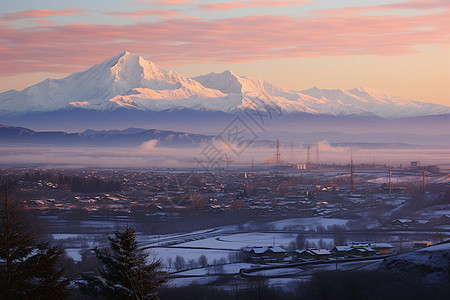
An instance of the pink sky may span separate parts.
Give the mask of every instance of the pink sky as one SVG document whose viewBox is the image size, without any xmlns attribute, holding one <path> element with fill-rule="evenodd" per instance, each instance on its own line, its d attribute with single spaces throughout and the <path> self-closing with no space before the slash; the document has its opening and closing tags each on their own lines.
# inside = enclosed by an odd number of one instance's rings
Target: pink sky
<svg viewBox="0 0 450 300">
<path fill-rule="evenodd" d="M 139 54 L 162 66 L 190 76 L 230 69 L 239 74 L 261 78 L 287 88 L 299 90 L 315 86 L 323 88 L 350 88 L 365 85 L 386 93 L 418 100 L 450 105 L 450 91 L 447 86 L 450 79 L 450 1 L 446 0 L 365 0 L 328 1 L 279 1 L 259 0 L 237 1 L 200 1 L 178 0 L 143 1 L 138 0 L 68 3 L 52 0 L 45 0 L 31 4 L 9 3 L 4 5 L 0 17 L 0 92 L 14 88 L 19 90 L 49 77 L 59 78 L 84 69 L 124 50 Z"/>
</svg>

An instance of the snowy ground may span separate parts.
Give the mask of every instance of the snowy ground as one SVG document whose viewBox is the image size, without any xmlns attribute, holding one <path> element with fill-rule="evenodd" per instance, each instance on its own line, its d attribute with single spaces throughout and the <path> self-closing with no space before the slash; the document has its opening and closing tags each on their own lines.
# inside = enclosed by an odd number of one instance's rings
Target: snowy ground
<svg viewBox="0 0 450 300">
<path fill-rule="evenodd" d="M 349 222 L 349 220 L 343 219 L 328 218 L 318 217 L 313 217 L 311 218 L 295 218 L 272 222 L 268 223 L 276 230 L 291 230 L 296 229 L 308 231 L 315 231 L 318 227 L 322 226 L 325 228 L 335 225 L 344 226 Z"/>
<path fill-rule="evenodd" d="M 391 179 L 394 184 L 396 184 L 408 182 L 416 183 L 420 181 L 422 177 L 422 176 L 421 172 L 419 175 L 419 173 L 415 175 L 403 175 L 399 176 L 393 175 Z M 430 177 L 428 175 L 426 179 L 428 184 L 437 183 L 445 183 L 450 182 L 450 175 L 442 175 L 444 176 Z M 388 175 L 384 175 L 386 176 L 381 176 L 374 179 L 368 180 L 368 182 L 377 183 L 384 183 L 389 181 L 389 179 Z"/>
<path fill-rule="evenodd" d="M 430 283 L 440 283 L 448 281 L 449 267 L 450 243 L 446 243 L 444 244 L 436 245 L 417 250 L 404 253 L 394 256 L 388 258 L 381 264 L 380 269 L 384 271 L 395 273 L 404 274 L 408 273 L 412 275 L 420 276 L 421 280 Z"/>
<path fill-rule="evenodd" d="M 193 247 L 203 247 L 223 249 L 238 250 L 244 247 L 249 246 L 253 247 L 258 246 L 271 246 L 275 245 L 278 246 L 282 245 L 286 246 L 295 239 L 295 234 L 275 233 L 265 233 L 255 232 L 253 233 L 241 233 L 229 235 L 224 235 L 216 237 L 208 238 L 196 241 L 182 243 L 176 246 Z"/>
<path fill-rule="evenodd" d="M 214 259 L 218 260 L 224 258 L 227 262 L 229 261 L 228 257 L 233 255 L 236 253 L 233 251 L 211 250 L 199 249 L 191 249 L 169 248 L 154 248 L 147 250 L 151 255 L 155 255 L 157 258 L 161 259 L 164 264 L 168 266 L 169 259 L 172 259 L 172 263 L 174 262 L 177 256 L 182 256 L 187 264 L 189 260 L 193 259 L 197 261 L 201 255 L 205 255 L 208 260 L 208 263 L 212 263 Z"/>
<path fill-rule="evenodd" d="M 243 269 L 255 267 L 255 265 L 250 263 L 234 263 L 230 264 L 227 264 L 223 265 L 223 270 L 220 271 L 221 274 L 238 274 L 241 269 Z M 212 272 L 209 268 L 205 267 L 207 268 L 198 268 L 184 271 L 176 273 L 177 276 L 202 276 L 210 274 Z"/>
<path fill-rule="evenodd" d="M 184 278 L 174 278 L 169 280 L 167 284 L 172 287 L 178 287 L 187 286 L 191 284 L 194 284 L 205 285 L 213 282 L 220 278 L 220 276 L 203 276 L 205 277 L 201 277 L 189 278 L 190 277 Z"/>
</svg>

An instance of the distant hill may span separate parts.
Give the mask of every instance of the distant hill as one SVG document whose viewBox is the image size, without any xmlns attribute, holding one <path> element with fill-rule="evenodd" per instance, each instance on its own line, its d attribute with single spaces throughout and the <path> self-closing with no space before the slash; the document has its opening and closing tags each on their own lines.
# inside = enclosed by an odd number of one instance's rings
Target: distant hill
<svg viewBox="0 0 450 300">
<path fill-rule="evenodd" d="M 137 146 L 151 140 L 157 140 L 159 146 L 177 146 L 175 147 L 197 145 L 201 143 L 210 141 L 213 137 L 199 134 L 192 134 L 184 132 L 177 132 L 165 130 L 153 129 L 148 130 L 137 128 L 131 128 L 124 130 L 98 131 L 88 130 L 82 133 L 50 132 L 39 132 L 24 128 L 10 126 L 0 125 L 0 142 L 3 146 L 8 145 L 47 145 L 70 146 L 107 146 L 124 147 Z"/>
<path fill-rule="evenodd" d="M 62 131 L 36 131 L 26 128 L 14 126 L 0 125 L 0 145 L 5 146 L 37 146 L 42 145 L 65 146 L 78 146 L 121 147 L 135 147 L 151 140 L 158 141 L 157 146 L 166 147 L 188 147 L 195 146 L 212 141 L 218 135 L 207 135 L 176 131 L 155 129 L 129 128 L 122 130 L 115 129 L 111 130 L 95 130 L 89 129 L 79 133 L 69 133 Z M 373 133 L 360 135 L 350 134 L 339 134 L 332 132 L 316 132 L 303 135 L 304 139 L 293 143 L 296 147 L 304 148 L 308 145 L 324 140 L 330 140 L 330 146 L 335 147 L 345 147 L 359 149 L 416 149 L 423 148 L 424 145 L 412 143 L 388 142 L 382 142 L 387 139 L 385 136 Z M 260 146 L 272 148 L 276 147 L 276 139 L 256 139 L 251 146 Z M 282 147 L 290 147 L 292 143 L 287 138 L 281 141 Z M 407 138 L 410 140 L 417 140 L 417 136 L 412 135 Z M 449 135 L 437 137 L 448 141 Z M 442 147 L 439 144 L 435 146 L 426 145 L 427 148 Z M 341 141 L 333 143 L 333 139 Z M 396 140 L 398 137 L 393 136 L 392 139 Z M 369 143 L 367 140 L 373 140 Z M 433 140 L 427 140 L 429 143 Z"/>
</svg>

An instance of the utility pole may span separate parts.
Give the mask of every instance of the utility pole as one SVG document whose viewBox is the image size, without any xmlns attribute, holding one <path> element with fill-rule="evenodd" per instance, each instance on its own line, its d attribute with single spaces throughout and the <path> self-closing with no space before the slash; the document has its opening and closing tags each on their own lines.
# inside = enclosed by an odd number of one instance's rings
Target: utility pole
<svg viewBox="0 0 450 300">
<path fill-rule="evenodd" d="M 422 192 L 425 196 L 425 167 L 422 167 Z"/>
<path fill-rule="evenodd" d="M 308 144 L 307 149 L 307 169 L 309 170 L 311 165 L 310 160 L 310 147 Z"/>
<path fill-rule="evenodd" d="M 351 169 L 350 172 L 351 172 L 350 176 L 351 186 L 351 192 L 354 192 L 355 188 L 354 181 L 354 167 L 352 155 L 351 156 L 351 167 L 350 165 Z"/>
<path fill-rule="evenodd" d="M 294 145 L 292 141 L 291 144 L 291 163 L 294 164 Z"/>
<path fill-rule="evenodd" d="M 392 187 L 391 172 L 391 166 L 389 166 L 389 197 L 391 198 Z"/>
<path fill-rule="evenodd" d="M 318 168 L 319 164 L 319 143 L 317 143 L 316 148 L 316 165 Z"/>
<path fill-rule="evenodd" d="M 279 166 L 280 166 L 281 162 L 281 156 L 280 151 L 279 140 L 277 137 L 277 143 L 276 158 L 276 165 Z"/>
</svg>

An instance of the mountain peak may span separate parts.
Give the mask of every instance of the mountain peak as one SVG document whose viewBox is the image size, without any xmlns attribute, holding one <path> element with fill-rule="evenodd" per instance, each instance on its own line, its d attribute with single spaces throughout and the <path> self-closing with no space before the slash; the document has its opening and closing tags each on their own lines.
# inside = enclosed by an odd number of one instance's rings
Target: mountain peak
<svg viewBox="0 0 450 300">
<path fill-rule="evenodd" d="M 348 90 L 349 92 L 353 91 L 364 92 L 362 93 L 373 94 L 379 94 L 381 93 L 369 87 L 365 86 L 360 86 L 360 87 L 349 90 Z"/>
<path fill-rule="evenodd" d="M 238 76 L 233 72 L 230 70 L 226 70 L 222 72 L 222 74 L 235 77 L 240 77 Z"/>
<path fill-rule="evenodd" d="M 120 53 L 118 54 L 121 56 L 127 56 L 133 54 L 129 52 L 130 51 L 125 50 Z"/>
<path fill-rule="evenodd" d="M 212 72 L 206 75 L 197 76 L 197 77 L 192 78 L 196 81 L 200 83 L 205 87 L 218 90 L 225 94 L 238 94 L 242 92 L 242 85 L 240 81 L 240 77 L 236 75 L 232 72 L 228 70 L 221 73 L 216 73 Z"/>
</svg>

